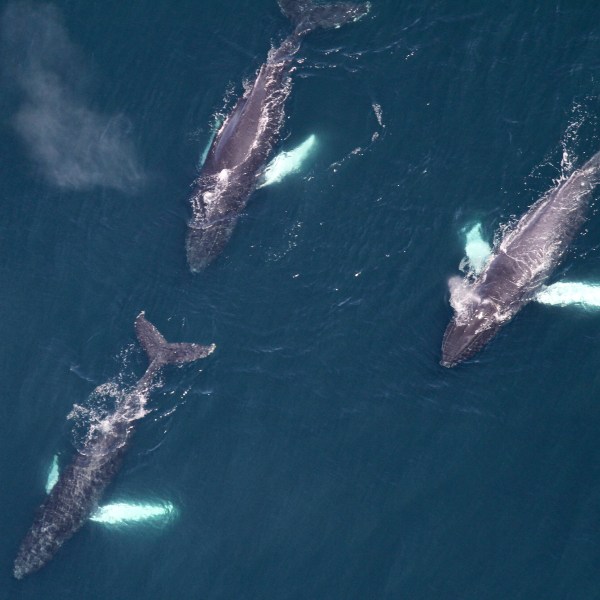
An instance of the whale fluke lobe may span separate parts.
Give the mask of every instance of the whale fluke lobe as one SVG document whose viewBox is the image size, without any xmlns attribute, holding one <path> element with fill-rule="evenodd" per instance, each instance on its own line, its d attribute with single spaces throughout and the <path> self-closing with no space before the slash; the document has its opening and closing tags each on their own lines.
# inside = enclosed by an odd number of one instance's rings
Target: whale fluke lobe
<svg viewBox="0 0 600 600">
<path fill-rule="evenodd" d="M 135 320 L 135 328 L 138 339 L 148 356 L 151 366 L 158 368 L 167 364 L 183 364 L 204 358 L 213 352 L 217 346 L 214 344 L 206 346 L 194 343 L 168 343 L 156 327 L 145 318 L 145 313 L 142 311 Z"/>
<path fill-rule="evenodd" d="M 370 2 L 360 4 L 345 2 L 340 2 L 328 4 L 317 4 L 310 0 L 277 0 L 282 11 L 292 22 L 296 27 L 297 32 L 304 34 L 317 29 L 337 28 L 347 23 L 354 22 L 366 15 L 370 9 Z"/>
</svg>

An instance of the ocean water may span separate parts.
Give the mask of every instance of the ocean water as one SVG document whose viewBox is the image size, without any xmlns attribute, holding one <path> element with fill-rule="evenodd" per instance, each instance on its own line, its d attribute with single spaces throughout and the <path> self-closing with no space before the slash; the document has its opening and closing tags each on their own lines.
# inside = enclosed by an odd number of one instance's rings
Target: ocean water
<svg viewBox="0 0 600 600">
<path fill-rule="evenodd" d="M 439 366 L 441 338 L 451 315 L 446 284 L 464 256 L 463 230 L 479 222 L 487 239 L 553 186 L 556 180 L 600 149 L 600 5 L 590 0 L 478 2 L 373 0 L 369 17 L 343 29 L 313 34 L 302 45 L 280 151 L 289 151 L 314 134 L 315 150 L 296 173 L 255 193 L 223 256 L 199 276 L 187 272 L 184 243 L 190 188 L 216 116 L 290 28 L 273 0 L 103 2 L 2 3 L 0 292 L 2 349 L 0 353 L 0 597 L 10 599 L 276 599 L 587 600 L 600 597 L 600 314 L 578 308 L 529 305 L 475 359 L 450 371 Z M 63 466 L 75 449 L 82 424 L 66 418 L 75 403 L 93 407 L 95 387 L 105 382 L 133 381 L 147 366 L 134 337 L 133 322 L 140 309 L 172 341 L 216 342 L 217 352 L 198 364 L 164 370 L 164 387 L 151 396 L 152 413 L 140 423 L 121 471 L 106 494 L 106 502 L 171 503 L 175 517 L 114 528 L 93 522 L 84 526 L 43 570 L 20 582 L 12 578 L 12 562 L 41 500 L 55 453 Z M 600 282 L 600 217 L 596 209 L 552 281 Z"/>
</svg>

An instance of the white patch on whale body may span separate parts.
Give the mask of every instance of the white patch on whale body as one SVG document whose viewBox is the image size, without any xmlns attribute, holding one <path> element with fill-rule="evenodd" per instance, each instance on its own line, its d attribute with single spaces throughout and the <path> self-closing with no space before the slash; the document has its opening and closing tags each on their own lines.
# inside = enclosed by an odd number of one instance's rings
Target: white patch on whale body
<svg viewBox="0 0 600 600">
<path fill-rule="evenodd" d="M 542 289 L 535 297 L 536 301 L 543 304 L 563 307 L 571 305 L 577 305 L 586 308 L 600 308 L 600 284 L 588 284 L 580 282 L 558 282 Z"/>
<path fill-rule="evenodd" d="M 315 135 L 311 134 L 305 141 L 295 148 L 289 151 L 279 153 L 266 167 L 261 177 L 258 188 L 261 188 L 272 184 L 281 182 L 287 175 L 298 172 L 306 159 L 315 148 L 317 139 Z"/>
<path fill-rule="evenodd" d="M 59 476 L 58 457 L 57 455 L 54 455 L 53 460 L 49 469 L 45 486 L 45 490 L 48 495 L 56 484 Z"/>
<path fill-rule="evenodd" d="M 465 234 L 465 257 L 460 263 L 459 268 L 471 275 L 477 275 L 481 273 L 492 253 L 492 247 L 483 239 L 481 223 L 477 223 L 469 230 Z"/>
<path fill-rule="evenodd" d="M 105 505 L 100 507 L 90 516 L 90 520 L 105 525 L 112 525 L 119 526 L 136 524 L 147 521 L 166 522 L 174 518 L 177 512 L 174 506 L 171 502 L 156 503 L 133 503 L 119 502 Z"/>
</svg>

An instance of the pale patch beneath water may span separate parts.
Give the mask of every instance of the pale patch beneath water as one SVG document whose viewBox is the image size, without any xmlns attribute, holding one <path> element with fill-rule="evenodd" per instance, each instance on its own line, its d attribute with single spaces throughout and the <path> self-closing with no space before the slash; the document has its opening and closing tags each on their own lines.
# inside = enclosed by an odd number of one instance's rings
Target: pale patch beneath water
<svg viewBox="0 0 600 600">
<path fill-rule="evenodd" d="M 307 158 L 315 150 L 317 139 L 315 135 L 311 134 L 307 139 L 294 149 L 282 152 L 275 156 L 265 169 L 261 177 L 258 188 L 265 187 L 272 184 L 281 182 L 287 175 L 298 172 Z"/>
<path fill-rule="evenodd" d="M 481 223 L 477 223 L 465 233 L 465 257 L 458 267 L 462 270 L 466 271 L 470 274 L 477 275 L 481 273 L 485 265 L 492 253 L 492 247 L 483 239 Z"/>
<path fill-rule="evenodd" d="M 131 525 L 147 521 L 164 522 L 169 521 L 175 517 L 177 512 L 173 504 L 169 501 L 160 503 L 131 503 L 121 502 L 108 504 L 100 507 L 90 516 L 90 520 L 99 523 L 106 525 Z"/>
<path fill-rule="evenodd" d="M 46 483 L 45 488 L 46 493 L 49 494 L 56 484 L 59 476 L 58 457 L 57 455 L 54 455 L 52 463 L 49 470 Z"/>
<path fill-rule="evenodd" d="M 535 300 L 543 304 L 558 306 L 578 305 L 585 308 L 600 308 L 600 284 L 590 284 L 579 282 L 558 282 L 541 290 L 536 296 Z"/>
</svg>

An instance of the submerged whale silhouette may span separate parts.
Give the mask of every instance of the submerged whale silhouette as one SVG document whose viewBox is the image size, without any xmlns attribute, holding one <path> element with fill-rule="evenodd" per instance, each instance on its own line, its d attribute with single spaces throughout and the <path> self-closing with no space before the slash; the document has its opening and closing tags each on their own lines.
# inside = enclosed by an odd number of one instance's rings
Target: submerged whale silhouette
<svg viewBox="0 0 600 600">
<path fill-rule="evenodd" d="M 279 0 L 279 6 L 296 28 L 279 46 L 270 50 L 266 62 L 261 67 L 252 85 L 238 101 L 219 129 L 208 152 L 191 198 L 193 215 L 188 224 L 186 247 L 188 265 L 192 272 L 200 272 L 219 255 L 230 238 L 238 218 L 245 207 L 252 191 L 257 187 L 262 170 L 277 140 L 284 118 L 285 103 L 291 91 L 290 73 L 294 57 L 299 50 L 303 37 L 313 30 L 333 28 L 355 21 L 366 15 L 370 7 L 369 3 L 355 4 L 344 2 L 320 5 L 308 0 Z"/>
<path fill-rule="evenodd" d="M 600 181 L 600 151 L 551 191 L 536 202 L 511 230 L 507 231 L 480 272 L 474 279 L 456 277 L 450 278 L 450 301 L 455 313 L 445 332 L 442 344 L 442 366 L 451 367 L 471 357 L 490 341 L 503 326 L 526 304 L 534 299 L 563 257 L 569 245 L 585 221 L 594 190 Z"/>
<path fill-rule="evenodd" d="M 138 339 L 148 356 L 150 363 L 145 373 L 112 414 L 102 422 L 96 433 L 76 455 L 71 463 L 61 474 L 37 513 L 33 524 L 21 543 L 14 565 L 13 573 L 17 580 L 43 567 L 69 538 L 79 529 L 96 509 L 105 490 L 121 466 L 123 456 L 134 430 L 134 423 L 145 415 L 144 407 L 154 379 L 163 367 L 170 364 L 183 364 L 204 358 L 214 351 L 215 345 L 204 346 L 191 343 L 168 343 L 155 327 L 146 320 L 143 312 L 136 318 L 135 328 Z"/>
</svg>

